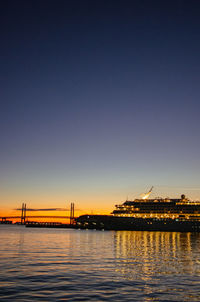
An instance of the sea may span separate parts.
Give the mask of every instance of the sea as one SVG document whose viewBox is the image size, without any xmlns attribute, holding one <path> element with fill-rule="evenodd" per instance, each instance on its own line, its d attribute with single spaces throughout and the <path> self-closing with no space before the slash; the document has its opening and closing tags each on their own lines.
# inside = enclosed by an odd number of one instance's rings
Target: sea
<svg viewBox="0 0 200 302">
<path fill-rule="evenodd" d="M 43 228 L 28 228 L 18 225 L 0 225 L 0 301 L 31 301 L 136 301 L 200 301 L 200 233 L 162 232 L 134 231 L 108 231 L 86 230 Z"/>
</svg>

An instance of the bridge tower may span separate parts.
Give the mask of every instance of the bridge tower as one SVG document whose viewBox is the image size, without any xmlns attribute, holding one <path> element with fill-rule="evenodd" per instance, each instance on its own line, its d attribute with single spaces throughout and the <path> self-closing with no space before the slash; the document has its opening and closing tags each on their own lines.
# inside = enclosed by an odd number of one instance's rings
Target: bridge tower
<svg viewBox="0 0 200 302">
<path fill-rule="evenodd" d="M 74 220 L 74 203 L 71 203 L 70 214 L 70 225 L 73 224 Z"/>
<path fill-rule="evenodd" d="M 22 203 L 21 218 L 21 224 L 25 224 L 26 222 L 26 203 Z"/>
</svg>

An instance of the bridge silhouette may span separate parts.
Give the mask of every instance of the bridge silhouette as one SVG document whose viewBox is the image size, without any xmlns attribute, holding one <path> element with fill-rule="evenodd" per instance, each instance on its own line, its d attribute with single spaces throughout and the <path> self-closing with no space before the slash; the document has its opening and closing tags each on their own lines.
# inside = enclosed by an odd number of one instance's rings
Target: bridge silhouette
<svg viewBox="0 0 200 302">
<path fill-rule="evenodd" d="M 43 218 L 60 219 L 68 219 L 70 220 L 70 224 L 73 224 L 75 218 L 77 218 L 74 215 L 74 203 L 71 203 L 70 211 L 70 215 L 27 215 L 28 208 L 27 210 L 26 205 L 26 203 L 23 203 L 22 206 L 21 211 L 21 215 L 3 216 L 0 217 L 0 219 L 3 223 L 4 222 L 8 221 L 8 219 L 20 219 L 20 223 L 22 224 L 26 224 L 27 220 L 27 219 L 31 219 L 35 218 L 39 219 Z M 66 211 L 68 211 L 67 209 Z"/>
</svg>

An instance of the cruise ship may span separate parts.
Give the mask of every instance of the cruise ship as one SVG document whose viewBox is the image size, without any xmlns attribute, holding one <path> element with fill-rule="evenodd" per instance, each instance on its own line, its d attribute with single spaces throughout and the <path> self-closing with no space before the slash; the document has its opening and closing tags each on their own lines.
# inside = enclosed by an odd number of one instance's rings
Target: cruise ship
<svg viewBox="0 0 200 302">
<path fill-rule="evenodd" d="M 110 215 L 82 215 L 76 219 L 76 226 L 83 229 L 93 229 L 116 230 L 137 230 L 160 231 L 169 231 L 192 232 L 200 232 L 200 201 L 191 201 L 183 194 L 178 198 L 160 198 L 148 199 L 152 191 L 153 187 L 142 197 L 133 201 L 127 200 L 123 203 L 115 206 L 115 208 Z"/>
</svg>

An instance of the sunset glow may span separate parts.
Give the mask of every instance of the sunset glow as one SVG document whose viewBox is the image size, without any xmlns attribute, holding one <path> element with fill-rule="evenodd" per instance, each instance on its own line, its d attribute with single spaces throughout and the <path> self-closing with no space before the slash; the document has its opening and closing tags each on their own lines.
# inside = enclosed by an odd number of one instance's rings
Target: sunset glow
<svg viewBox="0 0 200 302">
<path fill-rule="evenodd" d="M 147 1 L 145 10 L 141 3 L 121 6 L 119 2 L 103 5 L 97 4 L 93 6 L 80 4 L 80 10 L 73 1 L 61 1 L 57 8 L 54 2 L 46 6 L 38 1 L 35 9 L 24 2 L 22 11 L 20 3 L 14 1 L 11 9 L 7 3 L 2 11 L 3 33 L 2 39 L 1 86 L 1 117 L 0 121 L 1 137 L 0 160 L 0 216 L 20 214 L 14 210 L 21 207 L 24 201 L 29 208 L 69 208 L 74 201 L 76 216 L 85 213 L 110 213 L 116 203 L 139 197 L 153 185 L 152 197 L 167 196 L 174 197 L 184 194 L 195 200 L 200 200 L 199 121 L 200 102 L 199 77 L 198 64 L 199 56 L 198 21 L 196 10 L 188 9 L 189 4 L 165 3 L 153 5 Z M 51 216 L 57 215 L 58 211 L 47 213 Z"/>
</svg>

